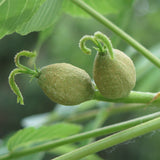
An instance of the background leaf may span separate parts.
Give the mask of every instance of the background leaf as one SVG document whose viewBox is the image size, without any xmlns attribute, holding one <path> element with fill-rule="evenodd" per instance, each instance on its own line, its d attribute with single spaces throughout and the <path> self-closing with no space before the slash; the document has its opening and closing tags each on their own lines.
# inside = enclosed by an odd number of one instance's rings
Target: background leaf
<svg viewBox="0 0 160 160">
<path fill-rule="evenodd" d="M 63 1 L 63 11 L 70 14 L 74 16 L 81 16 L 86 17 L 89 15 L 83 11 L 79 8 L 72 2 L 71 1 L 55 0 L 36 0 L 32 1 L 26 0 L 1 0 L 0 3 L 0 16 L 1 14 L 0 21 L 0 38 L 2 38 L 6 35 L 10 34 L 14 32 L 21 33 L 19 34 L 25 35 L 31 32 L 36 31 L 41 31 L 48 28 L 52 26 L 59 17 L 60 13 L 61 13 L 62 3 Z M 120 12 L 120 11 L 130 7 L 133 1 L 134 0 L 130 0 L 124 3 L 125 0 L 120 0 L 116 1 L 112 0 L 100 0 L 102 1 L 87 0 L 86 3 L 102 14 L 116 14 Z"/>
<path fill-rule="evenodd" d="M 84 0 L 85 4 L 86 3 L 97 11 L 101 13 L 102 14 L 116 14 L 121 10 L 122 10 L 127 6 L 131 5 L 133 1 L 134 0 L 127 0 L 129 1 L 123 0 L 116 0 L 118 1 L 112 0 L 103 0 L 99 1 L 93 0 Z M 64 1 L 63 6 L 63 8 L 64 12 L 65 12 L 73 16 L 75 16 L 88 17 L 89 15 L 81 9 L 74 4 L 73 2 L 69 1 Z"/>
<path fill-rule="evenodd" d="M 23 129 L 19 131 L 9 139 L 8 144 L 8 149 L 11 151 L 13 151 L 21 147 L 26 147 L 32 144 L 42 142 L 51 140 L 65 137 L 79 132 L 81 128 L 79 125 L 72 124 L 66 123 L 61 123 L 50 126 L 44 126 L 37 129 L 32 127 Z"/>
<path fill-rule="evenodd" d="M 8 0 L 4 1 L 0 1 L 0 38 L 4 37 L 6 35 L 10 34 L 14 32 L 17 32 L 23 35 L 27 34 L 34 31 L 40 31 L 45 29 L 53 25 L 57 18 L 61 10 L 62 0 L 35 0 L 33 1 L 29 0 Z"/>
<path fill-rule="evenodd" d="M 17 29 L 17 32 L 23 35 L 27 34 L 34 31 L 40 31 L 45 29 L 53 25 L 57 18 L 61 10 L 62 0 L 46 0 L 44 4 L 43 4 L 32 18 L 26 23 L 21 26 Z"/>
<path fill-rule="evenodd" d="M 36 0 L 32 1 L 26 0 L 8 0 L 4 1 L 1 1 L 0 4 L 0 38 L 1 38 L 6 35 L 15 32 L 16 28 L 20 26 L 24 23 L 28 21 L 42 4 L 45 0 Z"/>
</svg>

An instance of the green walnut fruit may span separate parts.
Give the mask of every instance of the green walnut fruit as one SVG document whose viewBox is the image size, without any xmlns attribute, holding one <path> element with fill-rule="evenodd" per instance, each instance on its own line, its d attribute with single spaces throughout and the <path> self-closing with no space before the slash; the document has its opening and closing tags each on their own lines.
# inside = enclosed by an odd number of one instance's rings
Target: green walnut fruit
<svg viewBox="0 0 160 160">
<path fill-rule="evenodd" d="M 96 55 L 94 63 L 93 72 L 94 80 L 101 94 L 106 98 L 110 99 L 114 99 L 121 98 L 127 96 L 134 87 L 135 86 L 136 78 L 136 73 L 134 65 L 131 59 L 121 51 L 116 49 L 113 49 L 114 54 L 114 58 L 112 59 L 111 59 L 109 54 L 107 53 L 103 54 L 99 53 Z"/>
<path fill-rule="evenodd" d="M 64 63 L 55 63 L 57 64 L 53 64 L 43 67 L 40 72 L 40 76 L 38 78 L 38 82 L 40 86 L 46 95 L 53 101 L 60 104 L 67 105 L 74 105 L 79 104 L 85 101 L 92 99 L 92 98 L 94 94 L 94 89 L 89 75 L 83 70 L 70 64 Z"/>
</svg>

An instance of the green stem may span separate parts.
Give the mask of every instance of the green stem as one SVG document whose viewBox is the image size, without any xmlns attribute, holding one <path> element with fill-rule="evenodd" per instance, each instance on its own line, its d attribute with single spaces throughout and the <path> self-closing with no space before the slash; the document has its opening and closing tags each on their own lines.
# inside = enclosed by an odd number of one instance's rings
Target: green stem
<svg viewBox="0 0 160 160">
<path fill-rule="evenodd" d="M 81 0 L 72 0 L 73 4 L 74 3 L 85 11 L 105 26 L 111 30 L 127 42 L 138 51 L 154 64 L 158 67 L 160 68 L 160 59 L 159 59 L 155 56 L 148 50 L 142 45 L 126 33 L 117 26 L 110 21 L 102 15 L 89 6 L 84 2 Z"/>
<path fill-rule="evenodd" d="M 107 114 L 107 118 L 109 116 L 111 116 L 118 113 L 119 114 L 126 112 L 135 111 L 135 110 L 144 108 L 148 107 L 150 107 L 144 104 L 124 104 L 121 106 L 113 106 L 105 108 L 104 114 Z M 93 110 L 92 110 L 76 114 L 65 119 L 66 120 L 65 121 L 74 123 L 77 122 L 83 122 L 88 120 L 92 120 L 90 119 L 95 118 L 96 114 L 97 115 L 99 111 L 99 109 L 95 109 Z M 54 122 L 52 121 L 51 121 L 52 123 Z M 64 119 L 60 119 L 63 120 L 64 120 Z"/>
<path fill-rule="evenodd" d="M 33 70 L 25 66 L 20 63 L 20 58 L 21 56 L 30 57 L 31 58 L 32 57 L 36 57 L 36 52 L 35 52 L 24 51 L 26 50 L 22 51 L 16 54 L 15 59 L 14 57 L 15 65 L 18 66 L 16 67 L 21 69 L 27 71 L 27 74 L 30 74 L 36 76 L 34 77 L 38 76 L 38 74 L 36 70 Z"/>
<path fill-rule="evenodd" d="M 17 103 L 21 103 L 19 104 L 24 105 L 24 102 L 22 94 L 18 86 L 15 81 L 15 76 L 18 74 L 23 74 L 21 73 L 26 74 L 28 74 L 34 76 L 32 77 L 37 76 L 39 75 L 38 71 L 30 70 L 31 69 L 27 70 L 28 69 L 24 70 L 24 68 L 15 68 L 14 71 L 13 69 L 9 75 L 8 79 L 11 90 L 17 95 Z"/>
<path fill-rule="evenodd" d="M 94 47 L 93 48 L 97 50 L 99 54 L 102 54 L 103 55 L 107 53 L 105 52 L 109 53 L 109 54 L 112 60 L 114 57 L 114 56 L 112 44 L 109 38 L 104 34 L 99 31 L 98 31 L 94 33 L 94 36 L 86 35 L 81 38 L 79 44 L 80 49 L 85 53 L 87 54 L 91 54 L 91 49 L 87 48 L 85 43 L 89 40 L 93 42 L 98 48 Z M 103 45 L 101 44 L 102 42 L 103 44 Z"/>
<path fill-rule="evenodd" d="M 88 138 L 101 136 L 116 132 L 129 128 L 138 124 L 140 124 L 144 122 L 148 121 L 160 116 L 160 112 L 159 112 L 148 115 L 123 122 L 115 124 L 105 127 L 90 131 L 75 135 L 58 140 L 50 141 L 50 142 L 26 149 L 20 151 L 8 153 L 9 154 L 0 157 L 0 160 L 8 160 L 12 158 L 16 158 L 24 156 L 30 154 L 42 151 L 44 151 L 55 148 L 56 147 L 66 144 L 80 141 Z"/>
<path fill-rule="evenodd" d="M 160 128 L 160 117 L 154 119 L 144 123 L 138 125 L 125 130 L 114 134 L 112 135 L 97 141 L 85 146 L 68 153 L 56 158 L 53 159 L 56 160 L 67 160 L 71 159 L 74 160 L 78 160 L 84 157 L 102 150 L 105 149 L 106 149 L 115 145 L 126 141 L 134 138 L 145 134 L 152 131 Z"/>
<path fill-rule="evenodd" d="M 109 111 L 107 111 L 105 107 L 103 107 L 99 109 L 98 113 L 97 113 L 94 121 L 92 125 L 94 126 L 92 126 L 93 128 L 91 129 L 96 129 L 102 127 L 103 125 L 103 124 L 109 116 Z"/>
<path fill-rule="evenodd" d="M 96 91 L 95 94 L 94 99 L 102 101 L 114 102 L 123 103 L 144 103 L 149 105 L 150 103 L 155 97 L 158 93 L 143 92 L 131 91 L 131 94 L 130 92 L 129 96 L 123 98 L 117 99 L 109 99 L 105 98 L 101 95 L 99 91 Z M 154 104 L 159 103 L 160 103 L 160 98 L 158 98 L 153 101 Z"/>
<path fill-rule="evenodd" d="M 96 31 L 94 35 L 95 39 L 99 39 L 100 40 L 104 43 L 105 47 L 106 48 L 107 48 L 109 54 L 112 60 L 114 57 L 113 48 L 112 44 L 110 40 L 107 36 L 102 33 L 98 31 L 97 32 Z"/>
<path fill-rule="evenodd" d="M 79 46 L 82 51 L 86 54 L 91 54 L 91 48 L 90 50 L 87 46 L 86 48 L 85 42 L 86 44 L 86 41 L 90 40 L 91 41 L 97 46 L 98 44 L 96 40 L 95 40 L 93 36 L 87 35 L 84 36 L 80 39 Z"/>
<path fill-rule="evenodd" d="M 12 90 L 17 96 L 17 103 L 21 103 L 19 104 L 24 105 L 23 97 L 20 90 L 15 81 L 15 77 L 17 74 L 21 74 L 22 73 L 22 69 L 17 68 L 13 70 L 12 70 L 9 76 L 8 81 L 9 79 L 9 84 Z"/>
<path fill-rule="evenodd" d="M 90 121 L 91 122 L 87 124 L 91 127 L 86 127 L 91 130 L 99 128 L 103 126 L 103 124 L 106 120 L 107 118 L 108 120 L 109 114 L 109 113 L 106 109 L 105 107 L 100 107 L 102 108 L 99 108 L 97 113 L 95 119 Z M 83 146 L 90 143 L 94 141 L 96 137 L 92 138 L 94 137 L 87 139 L 88 140 L 81 141 L 81 146 Z"/>
<path fill-rule="evenodd" d="M 20 63 L 20 57 L 23 56 L 30 57 L 34 57 L 36 56 L 36 52 L 22 51 L 18 53 L 17 53 L 14 59 L 15 63 L 15 65 L 18 67 L 12 71 L 11 72 L 9 76 L 9 84 L 12 90 L 17 96 L 17 103 L 21 103 L 19 104 L 24 105 L 23 97 L 20 90 L 15 81 L 15 77 L 17 74 L 21 74 L 22 73 L 31 75 L 33 77 L 38 77 L 40 73 L 39 72 L 36 68 L 36 66 L 34 70 L 33 70 L 25 66 Z"/>
</svg>

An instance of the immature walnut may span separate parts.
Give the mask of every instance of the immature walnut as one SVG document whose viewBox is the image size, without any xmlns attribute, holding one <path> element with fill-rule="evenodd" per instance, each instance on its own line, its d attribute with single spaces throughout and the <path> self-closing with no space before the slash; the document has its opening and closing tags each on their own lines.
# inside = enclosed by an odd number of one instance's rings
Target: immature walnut
<svg viewBox="0 0 160 160">
<path fill-rule="evenodd" d="M 136 82 L 136 74 L 134 65 L 131 59 L 121 51 L 116 49 L 113 49 L 114 54 L 114 58 L 112 60 L 109 54 L 107 53 L 102 54 L 98 53 L 95 58 L 93 72 L 94 79 L 97 86 L 97 87 L 102 95 L 106 98 L 110 99 L 114 99 L 121 98 L 127 96 L 134 87 Z"/>
<path fill-rule="evenodd" d="M 57 103 L 65 105 L 75 105 L 91 99 L 93 99 L 92 98 L 94 94 L 94 88 L 93 88 L 91 80 L 88 74 L 83 70 L 70 64 L 64 63 L 55 63 L 57 64 L 52 64 L 44 67 L 41 69 L 39 78 L 38 79 L 39 84 L 42 89 L 47 96 L 52 100 Z"/>
</svg>

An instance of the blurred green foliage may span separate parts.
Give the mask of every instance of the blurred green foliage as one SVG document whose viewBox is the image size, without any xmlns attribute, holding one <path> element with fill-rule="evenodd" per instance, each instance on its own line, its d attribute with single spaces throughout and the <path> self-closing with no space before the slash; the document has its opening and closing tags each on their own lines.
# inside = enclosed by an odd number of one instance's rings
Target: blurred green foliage
<svg viewBox="0 0 160 160">
<path fill-rule="evenodd" d="M 98 30 L 105 33 L 109 36 L 113 43 L 114 48 L 117 48 L 123 51 L 132 58 L 136 66 L 137 78 L 137 82 L 134 90 L 141 91 L 156 92 L 160 91 L 159 78 L 160 80 L 160 70 L 158 69 L 146 59 L 132 48 L 125 42 L 102 25 L 92 18 L 75 17 L 65 14 L 63 14 L 54 26 L 46 30 L 46 31 L 31 33 L 29 35 L 23 36 L 16 34 L 9 35 L 0 40 L 0 89 L 0 137 L 2 138 L 11 133 L 21 128 L 21 121 L 23 118 L 31 115 L 44 113 L 48 112 L 49 116 L 49 120 L 48 123 L 52 123 L 59 120 L 63 121 L 67 115 L 63 115 L 62 112 L 67 113 L 70 117 L 73 113 L 77 113 L 76 109 L 68 107 L 60 106 L 58 114 L 52 111 L 55 107 L 58 111 L 56 104 L 50 101 L 43 93 L 37 84 L 36 79 L 35 79 L 30 82 L 30 78 L 25 76 L 17 76 L 16 80 L 20 87 L 24 96 L 25 105 L 23 107 L 16 103 L 16 96 L 11 91 L 8 84 L 8 76 L 10 71 L 15 67 L 13 60 L 15 54 L 22 50 L 28 50 L 32 51 L 36 49 L 39 53 L 36 62 L 38 69 L 48 64 L 64 62 L 70 63 L 87 71 L 92 78 L 92 66 L 96 52 L 94 49 L 92 55 L 86 55 L 81 52 L 78 46 L 79 40 L 84 34 L 92 34 Z M 132 36 L 146 47 L 150 49 L 154 54 L 160 58 L 160 25 L 159 21 L 160 13 L 160 0 L 151 1 L 153 0 L 135 0 L 132 6 L 125 8 L 117 13 L 107 15 L 108 18 Z M 160 144 L 160 136 L 159 131 L 156 131 L 147 135 L 109 149 L 100 152 L 99 155 L 105 159 L 110 160 L 118 159 L 155 160 L 160 158 L 159 150 Z M 157 108 L 147 110 L 147 109 L 138 110 L 131 113 L 118 114 L 109 118 L 103 125 L 106 125 L 128 119 L 158 110 Z M 111 104 L 100 102 L 93 103 L 93 104 L 85 106 L 89 109 L 96 108 L 107 107 Z M 88 128 L 94 128 L 90 125 L 93 120 L 94 115 L 92 118 L 84 122 L 79 121 L 84 125 L 84 131 Z M 90 46 L 93 44 L 89 43 L 87 44 Z M 28 61 L 28 65 L 30 65 L 30 61 Z M 57 150 L 56 152 L 63 152 Z"/>
</svg>

